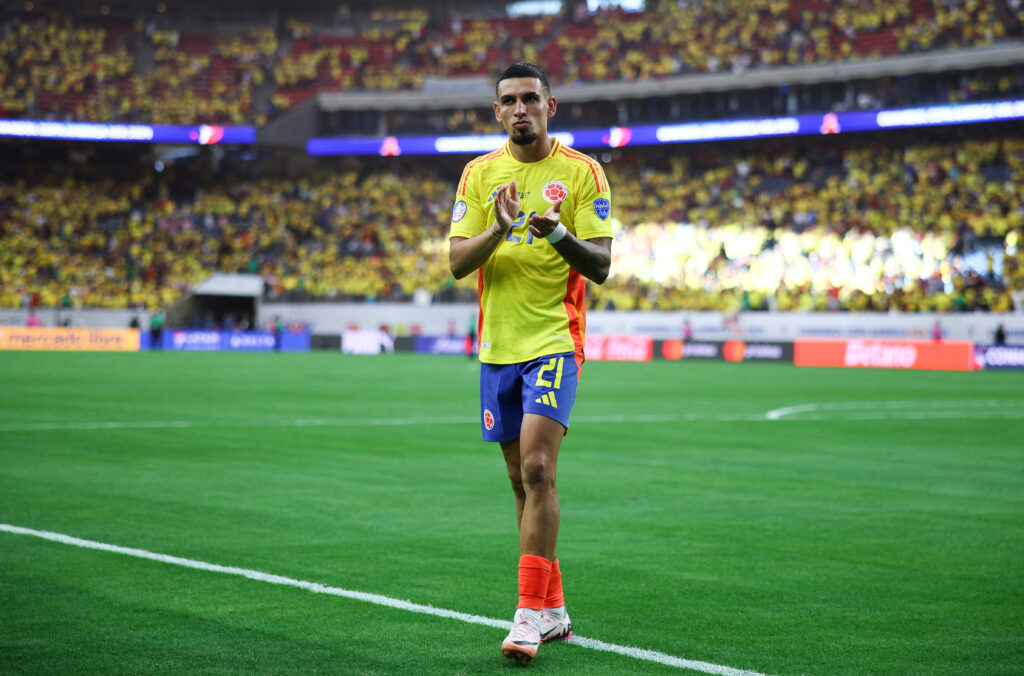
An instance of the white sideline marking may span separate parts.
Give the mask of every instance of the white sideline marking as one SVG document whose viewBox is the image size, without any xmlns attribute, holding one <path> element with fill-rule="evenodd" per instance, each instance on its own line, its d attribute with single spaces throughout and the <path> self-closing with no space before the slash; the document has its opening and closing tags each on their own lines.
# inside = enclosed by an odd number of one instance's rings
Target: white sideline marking
<svg viewBox="0 0 1024 676">
<path fill-rule="evenodd" d="M 225 566 L 132 548 L 81 539 L 59 533 L 35 530 L 7 524 L 0 524 L 0 530 L 13 534 L 26 535 L 73 546 L 121 554 L 201 570 L 245 577 L 253 580 L 274 584 L 295 587 L 312 592 L 337 596 L 402 610 L 435 616 L 507 630 L 512 624 L 507 621 L 459 612 L 370 593 L 348 590 L 243 568 Z M 595 639 L 574 636 L 569 643 L 596 650 L 610 652 L 642 660 L 723 676 L 767 676 L 762 673 L 676 657 L 656 651 L 608 643 Z"/>
<path fill-rule="evenodd" d="M 1020 401 L 999 400 L 949 401 L 931 400 L 929 401 L 892 401 L 813 403 L 784 407 L 768 411 L 764 417 L 768 420 L 778 420 L 784 417 L 801 413 L 831 411 L 882 410 L 882 413 L 844 416 L 843 420 L 854 419 L 859 420 L 888 418 L 902 417 L 912 419 L 938 417 L 961 419 L 976 419 L 988 416 L 1013 418 L 1024 417 L 1024 413 L 1019 408 Z M 981 411 L 982 415 L 967 415 L 968 411 L 961 409 L 992 409 L 1012 406 L 1016 408 L 1002 411 Z M 895 414 L 886 409 L 918 409 Z M 801 420 L 822 420 L 822 417 L 802 417 Z"/>
<path fill-rule="evenodd" d="M 702 413 L 575 416 L 573 422 L 592 424 L 623 424 L 686 422 L 754 422 L 773 421 L 808 412 L 816 415 L 800 415 L 791 421 L 816 421 L 954 419 L 959 420 L 1024 419 L 1024 401 L 976 401 L 894 401 L 804 404 L 774 409 L 762 414 L 706 414 Z M 49 422 L 0 425 L 0 432 L 117 430 L 121 429 L 218 428 L 364 427 L 469 424 L 479 424 L 478 418 L 463 416 L 446 417 L 364 418 L 324 418 L 285 420 L 213 420 L 70 422 Z M 824 412 L 848 412 L 857 410 L 877 411 L 836 416 L 820 415 Z M 888 409 L 912 409 L 903 411 L 893 411 Z"/>
<path fill-rule="evenodd" d="M 87 431 L 92 430 L 186 428 L 244 427 L 355 427 L 470 424 L 479 424 L 478 418 L 462 416 L 458 417 L 381 418 L 331 418 L 270 421 L 266 420 L 247 421 L 233 420 L 185 421 L 120 421 L 98 422 L 53 422 L 0 425 L 0 432 L 54 431 L 61 430 Z M 643 415 L 581 416 L 574 418 L 574 422 L 597 423 L 643 423 L 705 421 L 722 422 L 745 421 L 763 421 L 765 416 L 758 414 L 749 415 L 731 414 L 706 415 L 696 414 L 674 414 L 658 415 Z"/>
</svg>

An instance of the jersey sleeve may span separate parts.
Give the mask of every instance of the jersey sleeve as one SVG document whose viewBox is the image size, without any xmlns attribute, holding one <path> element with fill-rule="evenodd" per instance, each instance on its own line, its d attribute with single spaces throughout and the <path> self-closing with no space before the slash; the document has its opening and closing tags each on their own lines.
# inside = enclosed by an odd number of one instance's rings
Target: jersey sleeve
<svg viewBox="0 0 1024 676">
<path fill-rule="evenodd" d="M 486 214 L 481 205 L 477 188 L 478 182 L 472 171 L 474 163 L 470 163 L 464 170 L 457 189 L 452 210 L 449 237 L 464 237 L 469 238 L 480 234 L 487 227 Z"/>
<path fill-rule="evenodd" d="M 585 174 L 580 178 L 583 188 L 580 192 L 580 197 L 577 202 L 574 217 L 575 233 L 577 238 L 586 240 L 596 238 L 613 236 L 611 221 L 611 197 L 610 188 L 601 165 L 596 162 L 589 162 L 579 168 Z"/>
</svg>

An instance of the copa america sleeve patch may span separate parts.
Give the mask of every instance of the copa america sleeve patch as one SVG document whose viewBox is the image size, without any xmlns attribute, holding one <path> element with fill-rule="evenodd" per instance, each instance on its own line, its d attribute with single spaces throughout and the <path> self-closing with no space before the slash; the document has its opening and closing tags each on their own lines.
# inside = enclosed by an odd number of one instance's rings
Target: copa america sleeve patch
<svg viewBox="0 0 1024 676">
<path fill-rule="evenodd" d="M 594 200 L 593 205 L 595 212 L 599 218 L 603 221 L 607 220 L 610 212 L 610 201 L 605 198 L 599 198 Z"/>
<path fill-rule="evenodd" d="M 452 222 L 457 222 L 461 221 L 466 214 L 468 208 L 466 202 L 459 200 L 454 206 L 452 212 Z"/>
</svg>

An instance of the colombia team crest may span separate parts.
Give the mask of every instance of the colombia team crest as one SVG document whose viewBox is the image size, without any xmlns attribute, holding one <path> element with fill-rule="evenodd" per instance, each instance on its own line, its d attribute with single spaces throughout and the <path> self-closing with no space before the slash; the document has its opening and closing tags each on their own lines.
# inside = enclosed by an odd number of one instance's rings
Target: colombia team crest
<svg viewBox="0 0 1024 676">
<path fill-rule="evenodd" d="M 568 192 L 567 188 L 564 183 L 557 181 L 550 181 L 542 188 L 542 195 L 545 200 L 550 203 L 553 204 L 560 200 L 564 200 L 567 196 Z"/>
<path fill-rule="evenodd" d="M 483 416 L 484 425 L 487 430 L 492 430 L 495 424 L 495 420 L 492 413 L 489 409 L 485 409 Z"/>
<path fill-rule="evenodd" d="M 459 200 L 454 206 L 452 212 L 452 221 L 457 222 L 461 221 L 464 216 L 466 215 L 468 207 L 465 201 Z"/>
</svg>

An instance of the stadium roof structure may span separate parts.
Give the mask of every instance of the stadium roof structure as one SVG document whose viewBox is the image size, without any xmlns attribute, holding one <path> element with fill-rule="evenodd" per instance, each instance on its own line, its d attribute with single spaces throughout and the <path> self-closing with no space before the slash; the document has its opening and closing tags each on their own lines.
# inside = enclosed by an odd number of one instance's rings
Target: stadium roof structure
<svg viewBox="0 0 1024 676">
<path fill-rule="evenodd" d="M 765 87 L 835 82 L 923 73 L 953 71 L 1005 66 L 1024 63 L 1024 43 L 1010 43 L 992 46 L 924 53 L 848 62 L 765 68 L 736 73 L 707 73 L 644 81 L 554 85 L 555 93 L 561 103 L 632 99 L 711 91 L 727 91 Z M 326 112 L 345 110 L 423 110 L 489 106 L 493 99 L 491 79 L 475 78 L 449 78 L 449 85 L 435 78 L 422 91 L 343 91 L 321 92 L 316 95 L 317 107 Z"/>
</svg>

